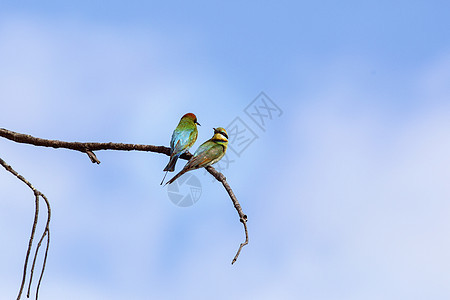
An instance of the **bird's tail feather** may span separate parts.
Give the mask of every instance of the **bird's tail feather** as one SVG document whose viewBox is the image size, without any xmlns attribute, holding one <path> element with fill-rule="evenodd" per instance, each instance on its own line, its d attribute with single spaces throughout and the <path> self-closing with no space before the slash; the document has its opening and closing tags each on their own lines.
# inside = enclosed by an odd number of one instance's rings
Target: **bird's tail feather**
<svg viewBox="0 0 450 300">
<path fill-rule="evenodd" d="M 175 170 L 175 166 L 177 161 L 179 157 L 178 155 L 175 155 L 171 156 L 169 161 L 167 165 L 164 169 L 163 171 L 173 172 Z"/>
<path fill-rule="evenodd" d="M 169 171 L 166 171 L 164 176 L 160 184 L 161 185 L 162 185 L 165 179 L 168 172 Z"/>
<path fill-rule="evenodd" d="M 172 183 L 182 175 L 188 171 L 188 169 L 184 169 L 182 170 L 171 179 L 168 182 L 167 181 L 165 185 L 170 184 Z"/>
</svg>

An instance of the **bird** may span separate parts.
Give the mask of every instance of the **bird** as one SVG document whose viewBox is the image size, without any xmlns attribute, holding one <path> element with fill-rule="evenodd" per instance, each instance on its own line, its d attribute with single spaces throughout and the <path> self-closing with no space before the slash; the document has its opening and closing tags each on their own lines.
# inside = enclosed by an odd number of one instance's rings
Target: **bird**
<svg viewBox="0 0 450 300">
<path fill-rule="evenodd" d="M 193 145 L 197 139 L 198 134 L 197 125 L 201 125 L 198 123 L 196 115 L 192 113 L 188 113 L 183 115 L 174 131 L 173 132 L 170 143 L 170 158 L 168 163 L 164 169 L 165 173 L 163 180 L 161 182 L 161 186 L 168 172 L 172 172 L 175 170 L 175 166 L 178 159 L 182 154 L 187 152 Z"/>
<path fill-rule="evenodd" d="M 201 144 L 187 163 L 182 170 L 171 179 L 165 185 L 173 183 L 177 179 L 186 172 L 211 165 L 219 161 L 225 154 L 227 149 L 228 143 L 228 136 L 226 131 L 223 127 L 214 128 L 214 134 L 212 138 Z"/>
</svg>

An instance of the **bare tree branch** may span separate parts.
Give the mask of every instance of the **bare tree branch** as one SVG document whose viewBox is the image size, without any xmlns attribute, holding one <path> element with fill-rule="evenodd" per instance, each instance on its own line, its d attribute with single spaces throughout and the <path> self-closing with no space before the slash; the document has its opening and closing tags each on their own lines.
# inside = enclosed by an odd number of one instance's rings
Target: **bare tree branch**
<svg viewBox="0 0 450 300">
<path fill-rule="evenodd" d="M 46 226 L 36 249 L 31 269 L 31 274 L 28 289 L 27 297 L 29 297 L 31 284 L 35 266 L 35 263 L 39 248 L 45 235 L 47 235 L 47 242 L 42 269 L 36 292 L 36 300 L 38 299 L 38 294 L 41 281 L 45 268 L 48 252 L 50 240 L 50 227 L 51 211 L 49 202 L 44 194 L 39 191 L 27 180 L 23 176 L 19 174 L 9 165 L 2 159 L 0 157 L 0 163 L 5 169 L 27 185 L 33 192 L 35 196 L 35 212 L 34 219 L 27 250 L 22 277 L 22 280 L 17 298 L 19 300 L 21 297 L 26 279 L 26 273 L 30 254 L 37 225 L 39 212 L 39 197 L 43 198 L 47 206 L 47 219 Z"/>
<path fill-rule="evenodd" d="M 87 154 L 93 163 L 99 163 L 99 161 L 94 154 L 93 151 L 102 150 L 142 151 L 152 152 L 170 155 L 170 148 L 162 146 L 145 145 L 137 144 L 111 143 L 113 142 L 106 143 L 88 142 L 70 142 L 55 140 L 44 139 L 25 134 L 14 132 L 0 127 L 0 136 L 15 142 L 34 145 L 37 146 L 68 149 L 78 151 Z M 191 158 L 183 154 L 181 158 L 187 159 Z"/>
<path fill-rule="evenodd" d="M 93 152 L 100 150 L 138 151 L 143 151 L 152 152 L 170 155 L 170 148 L 164 146 L 160 146 L 136 144 L 112 143 L 84 142 L 70 142 L 38 138 L 30 135 L 14 132 L 0 127 L 0 136 L 15 142 L 38 146 L 69 149 L 81 152 L 87 154 L 92 163 L 101 163 Z M 29 248 L 27 253 L 22 284 L 18 298 L 19 300 L 25 279 L 25 274 L 29 255 L 37 221 L 38 205 L 39 196 L 43 197 L 47 205 L 48 213 L 47 225 L 38 245 L 33 263 L 32 272 L 34 268 L 34 264 L 38 250 L 43 239 L 47 234 L 47 247 L 46 249 L 43 269 L 46 261 L 50 235 L 48 228 L 50 219 L 50 206 L 46 197 L 41 193 L 33 188 L 32 185 L 5 163 L 3 166 L 9 171 L 16 175 L 19 179 L 23 181 L 35 192 L 36 198 L 36 209 L 35 222 L 33 226 L 32 235 L 30 239 Z M 227 192 L 239 216 L 240 220 L 244 227 L 245 235 L 245 241 L 241 243 L 237 252 L 231 263 L 235 263 L 243 247 L 248 244 L 247 217 L 243 212 L 239 203 L 231 188 L 226 180 L 226 177 L 211 166 L 209 166 L 205 169 L 222 184 Z M 182 159 L 189 160 L 193 155 L 188 152 L 181 156 Z M 36 298 L 39 288 L 40 282 L 42 278 L 43 270 L 42 271 L 37 289 Z"/>
</svg>

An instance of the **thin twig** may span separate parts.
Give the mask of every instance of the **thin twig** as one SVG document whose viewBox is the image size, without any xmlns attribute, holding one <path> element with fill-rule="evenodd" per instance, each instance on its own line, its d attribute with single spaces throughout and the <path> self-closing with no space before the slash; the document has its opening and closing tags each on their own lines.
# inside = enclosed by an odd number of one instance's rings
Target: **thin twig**
<svg viewBox="0 0 450 300">
<path fill-rule="evenodd" d="M 35 212 L 34 219 L 27 250 L 22 277 L 22 280 L 17 298 L 19 300 L 21 297 L 25 283 L 29 257 L 30 255 L 34 237 L 38 220 L 39 210 L 39 197 L 41 196 L 45 199 L 48 211 L 47 223 L 45 229 L 44 234 L 47 233 L 49 238 L 49 234 L 50 212 L 50 208 L 49 203 L 45 195 L 36 189 L 35 189 L 33 185 L 21 175 L 19 174 L 9 165 L 2 159 L 0 157 L 0 163 L 5 169 L 27 185 L 33 192 L 35 196 Z M 30 273 L 31 273 L 27 296 L 28 298 L 31 285 L 32 275 L 34 273 L 35 263 L 36 258 L 38 249 L 43 238 L 42 236 L 40 240 L 34 256 L 33 262 Z M 47 246 L 45 254 L 43 266 L 41 272 L 41 277 L 45 269 L 45 265 L 46 259 L 48 252 L 48 246 L 49 240 L 48 238 Z M 36 293 L 36 300 L 38 296 L 38 293 Z"/>
<path fill-rule="evenodd" d="M 36 300 L 38 299 L 38 295 L 40 284 L 42 278 L 46 263 L 49 245 L 50 239 L 50 232 L 49 225 L 51 217 L 51 211 L 49 203 L 45 195 L 41 194 L 39 194 L 44 200 L 46 204 L 47 208 L 47 219 L 46 226 L 37 245 L 34 256 L 31 270 L 28 288 L 27 294 L 27 298 L 29 298 L 30 294 L 31 286 L 32 283 L 35 266 L 36 259 L 41 245 L 44 238 L 47 236 L 47 241 L 46 250 L 44 255 L 43 268 L 42 267 L 40 278 L 37 286 L 36 293 Z"/>
<path fill-rule="evenodd" d="M 238 201 L 231 188 L 226 180 L 226 177 L 221 173 L 216 170 L 211 166 L 209 166 L 205 169 L 220 182 L 221 182 L 224 187 L 228 193 L 232 201 L 235 208 L 238 213 L 240 218 L 240 222 L 243 224 L 245 233 L 245 239 L 244 243 L 241 243 L 239 248 L 235 256 L 232 261 L 233 265 L 236 261 L 243 247 L 248 244 L 248 240 L 247 219 L 247 215 L 244 214 L 240 205 Z"/>
<path fill-rule="evenodd" d="M 40 244 L 46 233 L 47 233 L 47 238 L 46 249 L 44 253 L 44 257 L 43 264 L 39 279 L 36 290 L 36 300 L 38 300 L 38 295 L 45 268 L 47 259 L 50 241 L 50 228 L 49 228 L 51 216 L 51 211 L 50 204 L 47 198 L 44 194 L 41 193 L 40 195 L 44 200 L 46 204 L 47 208 L 47 220 L 45 230 L 37 247 L 36 251 L 36 255 L 37 255 L 37 251 L 40 246 Z"/>
<path fill-rule="evenodd" d="M 35 192 L 35 203 L 36 210 L 35 217 L 35 221 L 33 225 L 32 236 L 34 236 L 37 222 L 38 220 L 39 200 L 39 193 Z M 28 285 L 27 297 L 29 297 L 30 289 L 31 284 L 34 271 L 37 253 L 37 249 L 36 252 L 34 256 L 32 265 L 30 273 L 29 286 Z M 26 269 L 25 267 L 24 270 L 23 279 L 18 298 L 16 299 L 20 299 L 25 279 Z M 29 253 L 31 249 L 32 243 L 32 239 L 30 239 L 30 242 L 28 247 L 27 256 L 29 256 Z M 25 264 L 26 266 L 28 262 L 28 258 L 27 257 Z"/>
</svg>

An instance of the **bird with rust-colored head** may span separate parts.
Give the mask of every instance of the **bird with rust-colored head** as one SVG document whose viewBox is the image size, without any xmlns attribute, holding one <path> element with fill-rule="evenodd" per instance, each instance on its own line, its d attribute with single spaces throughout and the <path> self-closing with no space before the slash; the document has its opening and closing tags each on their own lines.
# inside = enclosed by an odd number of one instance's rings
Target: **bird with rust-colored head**
<svg viewBox="0 0 450 300">
<path fill-rule="evenodd" d="M 199 147 L 191 158 L 181 171 L 165 184 L 170 184 L 186 172 L 211 165 L 219 161 L 225 154 L 227 149 L 228 141 L 228 136 L 226 130 L 220 127 L 218 128 L 214 128 L 214 133 L 213 137 L 205 142 L 201 145 Z"/>
<path fill-rule="evenodd" d="M 166 172 L 163 179 L 161 183 L 162 184 L 168 172 L 173 172 L 175 168 L 176 163 L 178 159 L 181 155 L 189 150 L 195 142 L 198 136 L 197 125 L 201 125 L 197 121 L 197 117 L 192 113 L 186 113 L 181 119 L 178 125 L 173 132 L 172 137 L 170 143 L 170 159 L 167 165 L 163 171 L 167 171 Z"/>
</svg>

